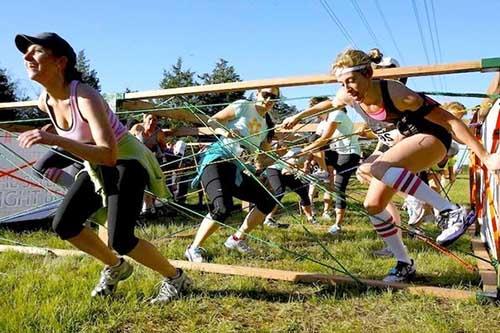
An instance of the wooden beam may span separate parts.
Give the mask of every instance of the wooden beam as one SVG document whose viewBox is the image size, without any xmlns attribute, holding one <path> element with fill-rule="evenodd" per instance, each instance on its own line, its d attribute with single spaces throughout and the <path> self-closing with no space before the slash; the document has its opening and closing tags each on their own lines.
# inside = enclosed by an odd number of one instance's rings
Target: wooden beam
<svg viewBox="0 0 500 333">
<path fill-rule="evenodd" d="M 68 250 L 48 248 L 38 247 L 21 246 L 9 245 L 0 245 L 0 252 L 16 252 L 28 254 L 38 255 L 42 255 L 63 256 L 61 257 L 70 256 L 83 256 L 87 254 L 78 250 Z"/>
<path fill-rule="evenodd" d="M 167 97 L 171 96 L 197 94 L 228 92 L 255 89 L 266 87 L 287 87 L 333 83 L 337 82 L 335 75 L 324 74 L 312 75 L 254 80 L 239 82 L 177 88 L 128 93 L 124 94 L 124 100 Z M 470 72 L 476 72 L 481 70 L 481 61 L 469 61 L 449 64 L 433 65 L 413 66 L 385 69 L 378 69 L 374 71 L 374 78 L 392 78 L 422 76 L 450 74 Z"/>
<path fill-rule="evenodd" d="M 0 103 L 0 109 L 5 109 L 22 108 L 37 107 L 38 103 L 38 101 L 36 100 L 30 100 L 32 101 L 13 102 L 6 102 Z"/>
<path fill-rule="evenodd" d="M 333 83 L 337 82 L 335 76 L 327 74 L 275 78 L 228 83 L 186 87 L 126 93 L 121 101 L 128 100 L 135 100 L 166 97 L 182 95 L 214 93 L 218 93 L 256 89 L 266 87 L 287 87 Z M 428 65 L 412 66 L 384 69 L 378 69 L 374 71 L 374 78 L 390 78 L 409 77 L 450 74 L 473 72 L 477 72 L 482 70 L 482 60 L 475 61 L 467 61 L 448 64 Z M 8 109 L 21 107 L 36 106 L 37 101 L 22 102 L 0 103 L 0 109 Z"/>
<path fill-rule="evenodd" d="M 243 266 L 229 265 L 206 263 L 195 263 L 187 261 L 175 260 L 169 260 L 175 267 L 190 270 L 221 274 L 262 278 L 273 280 L 287 281 L 297 283 L 323 283 L 336 285 L 337 284 L 351 284 L 355 282 L 353 279 L 347 276 L 341 276 L 318 273 L 301 272 Z M 412 294 L 419 295 L 424 295 L 454 299 L 469 299 L 475 297 L 475 293 L 470 291 L 460 290 L 429 286 L 418 286 L 402 283 L 387 283 L 380 280 L 360 279 L 360 281 L 369 286 L 379 288 L 388 288 L 400 290 L 404 290 Z M 64 250 L 22 246 L 0 245 L 0 252 L 14 251 L 28 254 L 43 255 L 70 256 L 82 256 L 87 254 L 80 251 L 74 250 Z"/>
<path fill-rule="evenodd" d="M 253 267 L 204 263 L 195 263 L 187 261 L 171 260 L 169 261 L 176 267 L 188 270 L 194 270 L 213 273 L 262 278 L 274 280 L 288 281 L 292 282 L 337 284 L 356 283 L 353 279 L 347 276 L 342 276 L 326 274 L 302 272 L 291 271 Z M 475 293 L 468 291 L 437 287 L 427 286 L 418 286 L 402 283 L 387 283 L 380 280 L 361 279 L 359 280 L 369 286 L 380 288 L 388 288 L 405 290 L 412 294 L 421 295 L 426 295 L 456 299 L 469 299 L 475 297 Z"/>
</svg>

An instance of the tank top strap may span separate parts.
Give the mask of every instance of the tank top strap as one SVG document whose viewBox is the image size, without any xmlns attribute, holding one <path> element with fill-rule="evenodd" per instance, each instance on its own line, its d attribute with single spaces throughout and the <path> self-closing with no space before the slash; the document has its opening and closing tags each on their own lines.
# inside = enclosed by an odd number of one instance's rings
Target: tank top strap
<svg viewBox="0 0 500 333">
<path fill-rule="evenodd" d="M 400 112 L 395 106 L 390 96 L 388 89 L 388 85 L 386 80 L 380 80 L 380 84 L 383 102 L 384 107 L 387 112 L 393 115 L 397 114 L 401 113 Z"/>
</svg>

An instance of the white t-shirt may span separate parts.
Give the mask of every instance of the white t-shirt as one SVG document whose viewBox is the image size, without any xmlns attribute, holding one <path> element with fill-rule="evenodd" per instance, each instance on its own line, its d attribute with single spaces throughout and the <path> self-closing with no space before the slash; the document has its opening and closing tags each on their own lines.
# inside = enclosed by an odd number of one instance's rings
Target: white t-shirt
<svg viewBox="0 0 500 333">
<path fill-rule="evenodd" d="M 354 124 L 347 115 L 347 113 L 341 110 L 335 110 L 337 111 L 330 112 L 327 119 L 328 122 L 333 122 L 337 123 L 337 127 L 331 139 L 333 142 L 330 143 L 330 149 L 336 151 L 340 154 L 356 154 L 360 155 L 361 151 L 358 140 L 358 135 L 352 135 L 354 131 Z"/>
</svg>

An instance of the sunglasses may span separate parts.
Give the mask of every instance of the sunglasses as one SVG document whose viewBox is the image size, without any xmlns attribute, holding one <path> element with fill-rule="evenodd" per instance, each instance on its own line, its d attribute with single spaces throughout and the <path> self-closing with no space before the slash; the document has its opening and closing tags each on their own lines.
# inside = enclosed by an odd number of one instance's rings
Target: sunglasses
<svg viewBox="0 0 500 333">
<path fill-rule="evenodd" d="M 260 95 L 264 98 L 262 99 L 266 99 L 270 98 L 271 100 L 275 100 L 279 99 L 279 96 L 273 93 L 265 91 L 264 91 L 260 93 L 262 94 Z"/>
</svg>

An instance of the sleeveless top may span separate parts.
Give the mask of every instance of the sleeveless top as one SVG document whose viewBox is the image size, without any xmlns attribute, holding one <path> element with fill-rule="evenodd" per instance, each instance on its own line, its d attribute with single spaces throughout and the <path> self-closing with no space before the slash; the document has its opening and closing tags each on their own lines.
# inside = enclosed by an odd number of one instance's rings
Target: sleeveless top
<svg viewBox="0 0 500 333">
<path fill-rule="evenodd" d="M 432 135 L 439 139 L 444 145 L 447 150 L 451 146 L 451 134 L 443 127 L 425 118 L 434 108 L 440 105 L 438 102 L 423 94 L 419 94 L 423 99 L 423 104 L 419 109 L 414 111 L 404 110 L 400 111 L 394 104 L 389 94 L 387 80 L 380 80 L 383 108 L 376 113 L 368 113 L 357 103 L 352 104 L 356 110 L 358 107 L 365 115 L 376 121 L 394 124 L 399 131 L 403 136 L 408 137 L 419 133 L 423 133 Z"/>
<path fill-rule="evenodd" d="M 80 82 L 75 80 L 70 83 L 70 99 L 71 121 L 70 129 L 62 129 L 57 123 L 53 108 L 48 103 L 49 96 L 46 94 L 45 103 L 49 112 L 49 116 L 55 128 L 58 135 L 77 141 L 87 143 L 94 143 L 90 127 L 86 119 L 84 119 L 79 108 L 77 98 L 77 87 Z M 117 141 L 118 141 L 127 133 L 127 129 L 119 120 L 115 113 L 114 114 L 106 103 L 106 110 L 112 131 Z"/>
</svg>

